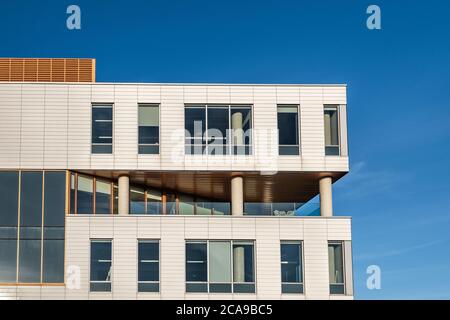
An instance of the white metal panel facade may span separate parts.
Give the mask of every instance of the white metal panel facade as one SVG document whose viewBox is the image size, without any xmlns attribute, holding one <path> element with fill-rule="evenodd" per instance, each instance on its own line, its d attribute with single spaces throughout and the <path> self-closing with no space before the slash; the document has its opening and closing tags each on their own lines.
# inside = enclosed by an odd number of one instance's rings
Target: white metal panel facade
<svg viewBox="0 0 450 320">
<path fill-rule="evenodd" d="M 346 295 L 329 295 L 327 240 L 351 240 L 351 219 L 343 217 L 326 218 L 318 217 L 254 217 L 148 216 L 101 216 L 101 217 L 89 216 L 68 216 L 66 220 L 66 270 L 75 268 L 80 271 L 79 289 L 69 289 L 68 284 L 73 273 L 66 273 L 66 287 L 32 287 L 20 286 L 16 287 L 0 286 L 0 298 L 5 299 L 174 299 L 348 299 L 354 297 Z M 256 294 L 227 294 L 185 293 L 185 240 L 208 240 L 210 239 L 245 240 L 253 240 L 255 245 Z M 281 283 L 280 240 L 302 240 L 303 252 L 304 294 L 281 294 Z M 160 293 L 137 293 L 137 240 L 160 240 Z M 108 293 L 100 292 L 89 292 L 89 275 L 90 241 L 92 240 L 109 239 L 113 242 L 112 281 L 112 291 Z M 339 228 L 339 235 L 335 234 Z"/>
<path fill-rule="evenodd" d="M 116 170 L 169 170 L 286 171 L 324 171 L 347 172 L 348 168 L 346 121 L 342 121 L 341 142 L 344 149 L 341 156 L 324 156 L 323 104 L 346 105 L 346 86 L 244 85 L 106 84 L 95 83 L 91 84 L 0 83 L 0 168 L 22 168 Z M 184 106 L 191 103 L 202 104 L 247 104 L 253 107 L 254 151 L 251 156 L 196 156 L 184 155 Z M 112 103 L 114 107 L 113 154 L 91 154 L 91 103 Z M 278 156 L 277 128 L 277 104 L 299 105 L 300 156 Z M 160 105 L 160 155 L 139 155 L 137 146 L 138 140 L 138 103 L 154 103 Z M 339 114 L 341 118 L 347 114 L 344 106 Z"/>
</svg>

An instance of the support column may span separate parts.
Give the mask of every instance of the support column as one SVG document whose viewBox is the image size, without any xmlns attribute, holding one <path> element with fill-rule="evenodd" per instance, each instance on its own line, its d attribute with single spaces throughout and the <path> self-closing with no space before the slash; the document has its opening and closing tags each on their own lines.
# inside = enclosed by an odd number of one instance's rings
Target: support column
<svg viewBox="0 0 450 320">
<path fill-rule="evenodd" d="M 235 112 L 231 117 L 231 125 L 233 132 L 233 144 L 236 145 L 243 145 L 244 143 L 244 134 L 242 128 L 243 130 L 243 116 L 241 112 Z"/>
<path fill-rule="evenodd" d="M 128 215 L 129 213 L 129 176 L 125 175 L 121 175 L 118 179 L 118 214 L 121 215 Z"/>
<path fill-rule="evenodd" d="M 330 177 L 324 177 L 319 180 L 320 198 L 320 208 L 321 216 L 325 217 L 329 217 L 333 216 L 332 197 L 332 178 Z"/>
<path fill-rule="evenodd" d="M 235 282 L 245 282 L 245 254 L 244 247 L 242 246 L 237 246 L 233 248 L 233 278 Z"/>
<path fill-rule="evenodd" d="M 242 216 L 243 214 L 244 209 L 243 200 L 243 177 L 241 176 L 236 176 L 231 178 L 231 212 L 233 216 Z"/>
</svg>

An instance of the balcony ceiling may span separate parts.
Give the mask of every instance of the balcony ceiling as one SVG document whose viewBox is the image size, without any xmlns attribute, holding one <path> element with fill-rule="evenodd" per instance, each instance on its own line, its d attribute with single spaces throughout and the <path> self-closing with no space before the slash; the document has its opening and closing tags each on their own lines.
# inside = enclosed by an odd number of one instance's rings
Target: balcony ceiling
<svg viewBox="0 0 450 320">
<path fill-rule="evenodd" d="M 105 170 L 97 171 L 87 171 L 83 170 L 78 172 L 116 180 L 120 174 L 128 174 L 130 177 L 130 183 L 187 194 L 209 199 L 214 199 L 218 201 L 230 201 L 230 181 L 232 176 L 241 175 L 244 179 L 244 199 L 248 202 L 305 202 L 316 196 L 319 192 L 319 178 L 326 175 L 332 176 L 334 181 L 338 181 L 346 172 L 333 172 L 329 173 L 317 172 L 281 172 L 271 175 L 262 175 L 258 172 L 212 172 L 204 171 L 178 172 L 132 171 L 128 172 L 122 171 L 109 171 Z"/>
</svg>

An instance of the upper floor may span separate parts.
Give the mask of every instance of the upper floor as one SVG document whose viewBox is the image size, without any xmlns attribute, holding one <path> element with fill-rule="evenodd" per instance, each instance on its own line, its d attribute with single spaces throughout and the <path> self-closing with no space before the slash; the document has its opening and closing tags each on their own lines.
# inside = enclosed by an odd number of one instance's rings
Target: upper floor
<svg viewBox="0 0 450 320">
<path fill-rule="evenodd" d="M 129 172 L 134 170 L 153 171 L 222 171 L 264 173 L 285 172 L 332 172 L 338 178 L 348 171 L 346 85 L 253 85 L 209 84 L 129 84 L 95 83 L 0 83 L 0 168 L 94 170 L 111 170 Z"/>
</svg>

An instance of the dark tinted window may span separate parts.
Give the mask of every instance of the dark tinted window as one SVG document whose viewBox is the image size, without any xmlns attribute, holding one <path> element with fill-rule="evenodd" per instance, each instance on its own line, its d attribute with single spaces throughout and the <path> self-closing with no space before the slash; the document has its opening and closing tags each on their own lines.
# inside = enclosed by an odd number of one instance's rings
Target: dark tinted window
<svg viewBox="0 0 450 320">
<path fill-rule="evenodd" d="M 186 243 L 186 281 L 198 281 L 207 282 L 207 243 Z"/>
<path fill-rule="evenodd" d="M 51 227 L 57 227 L 64 226 L 65 212 L 65 205 L 66 177 L 66 172 L 45 172 L 45 177 L 44 184 L 45 182 L 44 216 L 44 225 Z"/>
<path fill-rule="evenodd" d="M 7 283 L 16 282 L 17 252 L 17 239 L 2 239 L 0 236 L 0 282 Z"/>
<path fill-rule="evenodd" d="M 111 105 L 94 105 L 92 108 L 92 153 L 112 153 L 113 126 L 113 110 Z"/>
<path fill-rule="evenodd" d="M 18 221 L 18 188 L 19 176 L 18 172 L 0 172 L 0 228 L 5 227 L 17 227 Z"/>
<path fill-rule="evenodd" d="M 20 245 L 19 264 L 19 282 L 26 283 L 39 283 L 41 276 L 40 277 L 41 270 L 41 239 L 36 239 L 32 240 L 20 240 L 19 245 Z"/>
<path fill-rule="evenodd" d="M 43 282 L 48 283 L 60 283 L 64 282 L 64 240 L 44 240 L 43 243 L 44 246 L 43 251 Z"/>
<path fill-rule="evenodd" d="M 298 283 L 302 282 L 301 265 L 301 249 L 300 244 L 290 243 L 281 243 L 281 262 L 282 282 L 293 283 Z"/>
<path fill-rule="evenodd" d="M 21 206 L 20 210 L 21 214 L 20 221 L 21 227 L 40 227 L 42 224 L 42 172 L 22 172 L 21 177 Z"/>
<path fill-rule="evenodd" d="M 153 281 L 154 282 L 159 281 L 159 242 L 154 242 L 140 241 L 138 244 L 138 281 L 141 282 Z"/>
<path fill-rule="evenodd" d="M 111 241 L 91 241 L 91 264 L 90 281 L 111 281 L 112 249 L 112 245 Z"/>
<path fill-rule="evenodd" d="M 298 114 L 298 110 L 297 106 L 278 106 L 278 119 L 279 141 L 279 155 L 298 155 L 299 151 L 298 144 L 299 146 Z"/>
<path fill-rule="evenodd" d="M 185 110 L 185 120 L 186 140 L 186 144 L 191 145 L 195 144 L 196 145 L 204 145 L 206 142 L 203 137 L 206 129 L 206 112 L 204 107 L 199 108 L 195 108 L 187 107 Z"/>
</svg>

